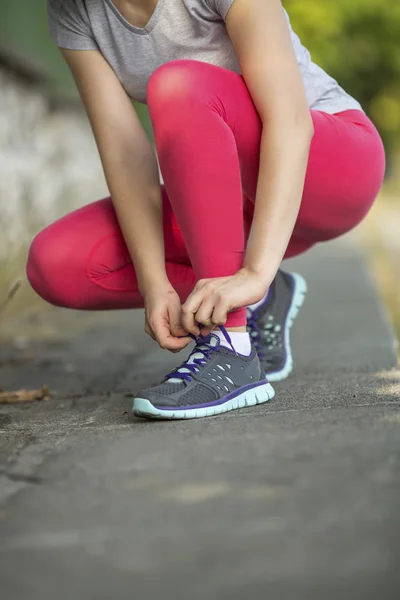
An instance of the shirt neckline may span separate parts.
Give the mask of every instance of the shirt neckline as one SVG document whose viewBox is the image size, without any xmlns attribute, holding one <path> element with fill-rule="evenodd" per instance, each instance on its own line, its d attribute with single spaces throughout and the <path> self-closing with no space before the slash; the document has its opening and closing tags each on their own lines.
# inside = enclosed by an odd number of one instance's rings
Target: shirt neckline
<svg viewBox="0 0 400 600">
<path fill-rule="evenodd" d="M 146 35 L 150 33 L 153 29 L 157 22 L 160 15 L 161 10 L 165 0 L 158 0 L 154 10 L 148 22 L 145 27 L 139 27 L 135 26 L 128 22 L 126 18 L 119 11 L 114 4 L 112 0 L 105 0 L 106 4 L 112 11 L 125 28 L 136 34 L 141 35 Z"/>
</svg>

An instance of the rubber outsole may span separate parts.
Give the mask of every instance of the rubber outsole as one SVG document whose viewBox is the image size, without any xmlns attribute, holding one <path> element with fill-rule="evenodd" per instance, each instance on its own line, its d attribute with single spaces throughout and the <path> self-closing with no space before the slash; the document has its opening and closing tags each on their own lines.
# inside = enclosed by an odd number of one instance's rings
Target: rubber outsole
<svg viewBox="0 0 400 600">
<path fill-rule="evenodd" d="M 276 393 L 270 383 L 266 382 L 265 384 L 249 389 L 235 397 L 222 404 L 207 407 L 197 408 L 186 407 L 175 410 L 158 408 L 152 405 L 150 401 L 146 399 L 138 397 L 133 400 L 133 412 L 135 416 L 148 419 L 160 419 L 164 420 L 181 419 L 192 419 L 216 416 L 234 410 L 257 405 L 271 400 Z"/>
<path fill-rule="evenodd" d="M 288 315 L 285 326 L 285 339 L 286 361 L 284 367 L 278 371 L 272 372 L 267 372 L 266 376 L 269 381 L 275 382 L 284 380 L 289 376 L 293 369 L 293 358 L 290 343 L 290 331 L 294 321 L 298 314 L 300 309 L 304 303 L 305 298 L 307 291 L 307 284 L 305 280 L 301 275 L 294 273 L 290 273 L 295 282 L 294 287 L 294 292 L 291 305 L 288 312 Z"/>
</svg>

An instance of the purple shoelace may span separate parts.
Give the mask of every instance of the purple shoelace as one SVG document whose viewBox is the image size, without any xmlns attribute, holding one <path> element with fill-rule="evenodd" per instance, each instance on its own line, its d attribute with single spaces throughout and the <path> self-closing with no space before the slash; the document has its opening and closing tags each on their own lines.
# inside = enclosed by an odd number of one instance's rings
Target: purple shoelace
<svg viewBox="0 0 400 600">
<path fill-rule="evenodd" d="M 211 333 L 209 336 L 204 337 L 201 335 L 197 338 L 191 334 L 191 336 L 197 344 L 186 361 L 179 367 L 170 372 L 166 377 L 165 381 L 172 379 L 177 379 L 191 381 L 191 375 L 195 373 L 210 360 L 212 352 L 220 352 L 220 345 L 212 346 L 211 342 L 213 338 Z M 232 344 L 231 338 L 226 330 L 223 326 L 219 326 L 220 331 L 222 332 L 226 340 L 231 347 L 233 352 L 236 352 Z M 201 354 L 204 356 L 193 358 L 195 354 Z M 187 372 L 182 372 L 181 369 L 187 369 Z"/>
<path fill-rule="evenodd" d="M 262 348 L 262 342 L 261 331 L 257 321 L 258 316 L 256 310 L 252 311 L 251 309 L 248 309 L 247 314 L 247 324 L 251 340 L 258 354 L 259 358 L 266 358 Z"/>
</svg>

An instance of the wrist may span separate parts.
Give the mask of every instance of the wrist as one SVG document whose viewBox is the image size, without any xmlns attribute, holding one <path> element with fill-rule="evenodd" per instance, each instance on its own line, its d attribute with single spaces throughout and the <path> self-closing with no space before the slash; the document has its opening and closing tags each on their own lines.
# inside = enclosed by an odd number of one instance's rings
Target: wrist
<svg viewBox="0 0 400 600">
<path fill-rule="evenodd" d="M 141 294 L 144 298 L 155 293 L 160 293 L 174 289 L 165 273 L 158 275 L 160 276 L 149 275 L 145 276 L 140 279 L 138 287 Z"/>
<path fill-rule="evenodd" d="M 272 273 L 270 269 L 264 268 L 259 267 L 252 264 L 244 264 L 242 268 L 238 273 L 242 272 L 247 275 L 255 279 L 259 284 L 268 289 L 274 278 L 276 273 Z"/>
</svg>

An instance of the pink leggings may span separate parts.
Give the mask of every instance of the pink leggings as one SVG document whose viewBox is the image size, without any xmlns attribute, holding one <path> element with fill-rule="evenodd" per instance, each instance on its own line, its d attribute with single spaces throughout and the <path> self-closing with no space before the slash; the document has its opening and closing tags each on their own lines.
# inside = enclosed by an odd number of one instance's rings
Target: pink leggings
<svg viewBox="0 0 400 600">
<path fill-rule="evenodd" d="M 163 65 L 152 75 L 148 89 L 148 102 L 159 160 L 165 184 L 162 189 L 165 241 L 166 269 L 170 281 L 184 301 L 198 279 L 234 274 L 241 266 L 252 218 L 258 176 L 261 123 L 242 76 L 227 70 L 198 61 L 180 60 Z M 27 268 L 28 277 L 35 291 L 50 303 L 69 308 L 93 310 L 139 308 L 143 306 L 134 270 L 116 218 L 111 199 L 106 198 L 83 207 L 65 216 L 39 233 L 32 243 Z M 311 110 L 315 133 L 312 143 L 301 209 L 285 257 L 297 256 L 317 243 L 338 237 L 358 224 L 368 212 L 382 184 L 385 166 L 384 150 L 378 133 L 371 121 L 360 111 L 352 110 L 333 115 Z M 245 324 L 245 307 L 230 314 L 227 325 L 233 326 Z"/>
</svg>

